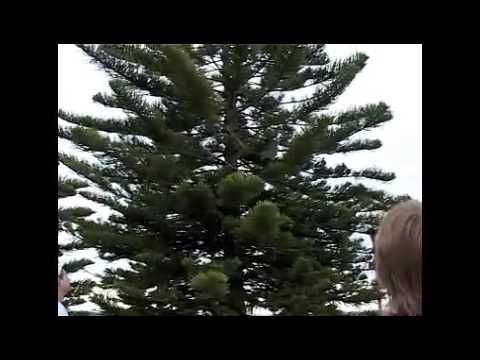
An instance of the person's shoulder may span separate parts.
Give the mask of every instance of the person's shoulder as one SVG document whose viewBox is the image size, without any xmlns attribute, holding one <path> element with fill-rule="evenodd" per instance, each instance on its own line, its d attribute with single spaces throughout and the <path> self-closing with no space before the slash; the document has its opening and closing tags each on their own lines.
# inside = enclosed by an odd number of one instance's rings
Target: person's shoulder
<svg viewBox="0 0 480 360">
<path fill-rule="evenodd" d="M 68 313 L 65 307 L 59 302 L 58 303 L 58 316 L 68 316 Z"/>
</svg>

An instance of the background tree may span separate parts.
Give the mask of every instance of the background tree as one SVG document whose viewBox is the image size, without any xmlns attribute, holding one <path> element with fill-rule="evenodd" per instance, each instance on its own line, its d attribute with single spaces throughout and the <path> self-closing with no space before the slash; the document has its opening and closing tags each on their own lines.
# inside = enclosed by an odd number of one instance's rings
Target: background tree
<svg viewBox="0 0 480 360">
<path fill-rule="evenodd" d="M 104 259 L 112 260 L 124 258 L 131 260 L 131 270 L 108 271 L 102 286 L 116 290 L 116 299 L 95 298 L 107 314 L 129 315 L 200 314 L 223 315 L 246 315 L 259 305 L 279 315 L 340 315 L 339 304 L 364 304 L 381 296 L 367 279 L 366 270 L 371 266 L 372 252 L 356 234 L 372 235 L 378 222 L 378 215 L 400 199 L 349 181 L 333 187 L 329 179 L 352 178 L 391 181 L 395 175 L 377 169 L 351 170 L 344 164 L 333 167 L 327 166 L 325 155 L 373 150 L 382 146 L 379 140 L 351 138 L 360 132 L 377 127 L 393 117 L 385 103 L 369 105 L 334 114 L 327 111 L 366 64 L 367 55 L 357 54 L 340 61 L 329 60 L 323 44 L 293 45 L 217 45 L 107 44 L 78 46 L 111 75 L 111 94 L 96 94 L 93 99 L 98 103 L 125 111 L 128 119 L 104 119 L 59 111 L 59 117 L 77 127 L 59 129 L 60 134 L 96 156 L 102 165 L 92 165 L 70 156 L 63 155 L 61 160 L 70 168 L 96 184 L 107 193 L 103 196 L 81 190 L 83 196 L 110 207 L 115 212 L 106 223 L 82 221 L 79 230 L 84 244 L 97 248 Z M 308 96 L 293 97 L 305 89 L 311 90 Z"/>
</svg>

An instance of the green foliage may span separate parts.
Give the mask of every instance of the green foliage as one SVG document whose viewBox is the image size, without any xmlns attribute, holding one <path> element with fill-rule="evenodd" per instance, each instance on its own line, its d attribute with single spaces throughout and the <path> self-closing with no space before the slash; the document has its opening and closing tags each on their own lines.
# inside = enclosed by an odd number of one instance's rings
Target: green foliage
<svg viewBox="0 0 480 360">
<path fill-rule="evenodd" d="M 272 243 L 279 237 L 282 225 L 285 224 L 288 219 L 280 214 L 277 206 L 273 203 L 269 201 L 263 201 L 254 206 L 241 221 L 239 226 L 235 231 L 236 236 L 243 242 L 257 242 L 261 244 Z"/>
<path fill-rule="evenodd" d="M 130 257 L 143 248 L 142 239 L 141 237 L 133 233 L 122 233 L 116 229 L 103 225 L 92 225 L 92 223 L 82 223 L 83 225 L 79 230 L 83 242 L 88 246 L 94 248 L 98 248 L 104 253 L 111 253 L 116 254 L 118 258 L 125 257 Z"/>
<path fill-rule="evenodd" d="M 83 218 L 90 216 L 93 212 L 90 208 L 76 207 L 74 208 L 58 208 L 58 231 L 64 231 L 74 235 L 74 224 L 78 223 Z M 76 195 L 79 189 L 88 186 L 86 182 L 75 179 L 68 179 L 61 176 L 58 180 L 58 199 L 60 199 Z M 93 284 L 89 282 L 83 281 L 72 284 L 74 289 L 65 300 L 65 305 L 69 306 L 81 304 L 85 302 L 85 298 L 91 291 Z M 90 259 L 80 259 L 63 264 L 64 270 L 68 273 L 74 273 L 82 269 L 86 266 L 93 263 Z M 59 245 L 59 256 L 63 255 L 67 251 L 71 252 L 83 248 L 84 244 L 77 240 L 67 244 Z"/>
<path fill-rule="evenodd" d="M 106 179 L 105 176 L 107 173 L 102 168 L 98 166 L 79 159 L 77 157 L 65 154 L 59 153 L 58 155 L 59 161 L 72 170 L 78 174 L 98 185 L 105 189 L 109 189 L 111 182 Z"/>
<path fill-rule="evenodd" d="M 246 174 L 241 172 L 235 172 L 225 177 L 220 183 L 218 189 L 218 195 L 221 200 L 222 205 L 227 207 L 236 208 L 247 203 L 259 195 L 264 190 L 264 183 L 258 176 Z"/>
<path fill-rule="evenodd" d="M 233 276 L 237 274 L 242 265 L 242 261 L 237 257 L 230 259 L 226 259 L 223 263 L 223 270 L 227 276 Z"/>
<path fill-rule="evenodd" d="M 292 269 L 292 274 L 294 278 L 299 278 L 305 275 L 309 274 L 313 271 L 313 267 L 311 263 L 307 258 L 303 257 L 299 257 L 295 262 Z"/>
<path fill-rule="evenodd" d="M 107 138 L 99 134 L 98 131 L 88 128 L 74 127 L 76 128 L 71 129 L 72 140 L 76 143 L 83 146 L 87 147 L 94 151 L 104 151 L 109 148 L 110 140 Z"/>
<path fill-rule="evenodd" d="M 77 207 L 75 208 L 59 209 L 58 211 L 59 215 L 63 221 L 74 221 L 79 219 L 80 218 L 87 217 L 93 214 L 95 212 L 88 208 L 81 207 Z"/>
<path fill-rule="evenodd" d="M 325 121 L 318 121 L 317 123 L 307 128 L 300 134 L 294 137 L 290 144 L 289 149 L 282 160 L 291 168 L 298 168 L 307 161 L 307 159 L 321 150 L 321 147 L 327 147 L 330 143 L 326 141 L 327 127 L 328 123 Z"/>
<path fill-rule="evenodd" d="M 211 298 L 220 299 L 226 296 L 229 290 L 228 287 L 228 277 L 224 273 L 217 271 L 213 270 L 209 270 L 205 272 L 201 272 L 194 277 L 191 281 L 191 285 L 193 289 L 197 292 L 199 297 L 206 298 Z"/>
<path fill-rule="evenodd" d="M 199 73 L 191 59 L 186 52 L 180 46 L 156 45 L 154 49 L 160 49 L 166 57 L 165 66 L 167 69 L 167 75 L 174 84 L 175 91 L 186 104 L 186 112 L 194 113 L 206 118 L 212 125 L 216 120 L 218 108 L 214 98 L 214 94 L 208 81 Z"/>
<path fill-rule="evenodd" d="M 226 231 L 232 233 L 235 229 L 239 227 L 242 221 L 240 218 L 235 217 L 227 215 L 223 219 L 223 227 L 225 230 Z"/>
<path fill-rule="evenodd" d="M 85 302 L 84 298 L 91 294 L 92 290 L 96 285 L 95 281 L 89 280 L 84 280 L 82 281 L 78 281 L 72 282 L 72 291 L 67 296 L 64 301 L 64 305 L 69 307 L 70 306 L 79 305 Z M 85 265 L 88 262 L 84 261 Z M 80 314 L 75 314 L 78 315 Z"/>
<path fill-rule="evenodd" d="M 64 270 L 68 273 L 73 273 L 81 269 L 86 266 L 94 263 L 94 262 L 88 259 L 79 259 L 81 260 L 76 260 L 63 264 L 63 266 Z"/>
<path fill-rule="evenodd" d="M 84 187 L 88 186 L 85 182 L 74 179 L 59 178 L 58 181 L 58 198 L 62 198 L 76 195 L 76 191 L 81 188 Z"/>
<path fill-rule="evenodd" d="M 177 182 L 184 178 L 186 174 L 186 169 L 182 167 L 178 160 L 174 156 L 164 155 L 150 155 L 146 168 L 146 176 L 152 180 L 168 184 Z"/>
<path fill-rule="evenodd" d="M 201 219 L 216 209 L 215 196 L 206 184 L 202 183 L 195 185 L 187 183 L 183 183 L 177 191 L 178 207 L 179 210 L 191 216 L 196 219 Z"/>
</svg>

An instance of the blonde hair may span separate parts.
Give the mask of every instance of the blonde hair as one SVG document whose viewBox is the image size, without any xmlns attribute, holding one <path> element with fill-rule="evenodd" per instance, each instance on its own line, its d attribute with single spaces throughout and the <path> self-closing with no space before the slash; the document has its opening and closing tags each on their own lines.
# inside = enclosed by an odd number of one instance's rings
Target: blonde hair
<svg viewBox="0 0 480 360">
<path fill-rule="evenodd" d="M 410 200 L 392 208 L 383 220 L 375 238 L 375 257 L 377 277 L 380 285 L 386 289 L 390 297 L 389 310 L 389 315 L 406 315 L 411 316 L 422 315 L 422 205 L 419 201 Z"/>
</svg>

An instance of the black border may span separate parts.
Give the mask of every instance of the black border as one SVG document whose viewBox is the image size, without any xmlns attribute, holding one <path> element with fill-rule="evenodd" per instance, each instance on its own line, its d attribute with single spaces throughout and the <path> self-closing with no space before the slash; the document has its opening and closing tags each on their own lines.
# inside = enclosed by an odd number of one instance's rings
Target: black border
<svg viewBox="0 0 480 360">
<path fill-rule="evenodd" d="M 379 335 L 378 327 L 393 327 L 408 326 L 409 332 L 414 332 L 422 328 L 423 318 L 431 317 L 437 310 L 432 294 L 435 283 L 432 277 L 434 260 L 433 247 L 441 246 L 435 228 L 438 222 L 433 191 L 437 187 L 442 190 L 437 178 L 429 177 L 435 167 L 435 152 L 430 129 L 435 123 L 429 109 L 428 134 L 423 138 L 425 155 L 424 163 L 424 201 L 427 205 L 425 221 L 427 238 L 424 248 L 424 317 L 418 318 L 371 317 L 291 317 L 275 318 L 267 317 L 245 318 L 188 318 L 184 317 L 166 318 L 119 318 L 99 317 L 95 320 L 86 320 L 81 317 L 58 318 L 54 312 L 53 298 L 57 247 L 54 239 L 57 227 L 56 217 L 57 207 L 54 193 L 57 187 L 56 127 L 57 106 L 55 96 L 57 92 L 57 43 L 143 42 L 147 41 L 171 43 L 196 42 L 218 43 L 222 42 L 291 43 L 321 42 L 330 43 L 424 43 L 423 38 L 414 28 L 402 29 L 395 35 L 387 34 L 380 25 L 395 26 L 384 18 L 374 25 L 366 26 L 366 34 L 358 29 L 333 27 L 326 31 L 310 20 L 310 29 L 304 30 L 293 25 L 282 26 L 276 25 L 264 32 L 261 27 L 247 30 L 235 25 L 233 19 L 228 30 L 235 26 L 235 35 L 227 33 L 220 23 L 212 29 L 181 29 L 180 23 L 167 30 L 149 25 L 133 36 L 133 25 L 121 30 L 117 39 L 96 34 L 88 34 L 86 27 L 79 27 L 75 36 L 62 31 L 57 33 L 53 41 L 44 42 L 28 52 L 35 56 L 34 65 L 28 57 L 24 66 L 26 75 L 34 89 L 33 93 L 27 90 L 28 100 L 23 99 L 23 109 L 28 110 L 28 126 L 23 129 L 22 134 L 28 133 L 20 157 L 19 164 L 27 164 L 20 189 L 26 193 L 28 201 L 17 207 L 19 221 L 18 230 L 30 232 L 20 243 L 20 253 L 28 252 L 33 258 L 26 275 L 33 286 L 27 292 L 36 294 L 33 303 L 30 295 L 24 306 L 28 313 L 42 314 L 53 321 L 66 333 L 79 331 L 78 337 L 84 338 L 85 331 L 93 332 L 90 337 L 99 329 L 121 327 L 132 329 L 150 328 L 164 334 L 182 332 L 182 338 L 191 334 L 206 335 L 213 330 L 212 337 L 244 334 L 245 346 L 257 339 L 265 339 L 266 326 L 270 332 L 289 334 L 292 339 L 311 330 L 310 338 L 320 345 L 315 335 L 317 330 L 323 334 L 327 330 L 341 337 L 347 333 L 361 331 L 374 331 L 371 338 Z M 429 75 L 432 62 L 423 61 L 429 68 L 423 67 L 424 80 Z M 433 50 L 428 46 L 423 45 L 424 57 Z M 374 328 L 370 330 L 365 329 L 370 323 Z M 423 108 L 429 102 L 425 96 Z M 349 22 L 347 17 L 340 22 Z M 308 335 L 302 341 L 309 341 Z M 429 83 L 423 80 L 424 87 Z M 96 325 L 94 330 L 90 321 Z M 255 24 L 261 19 L 256 17 Z M 423 90 L 424 95 L 431 95 Z"/>
</svg>

